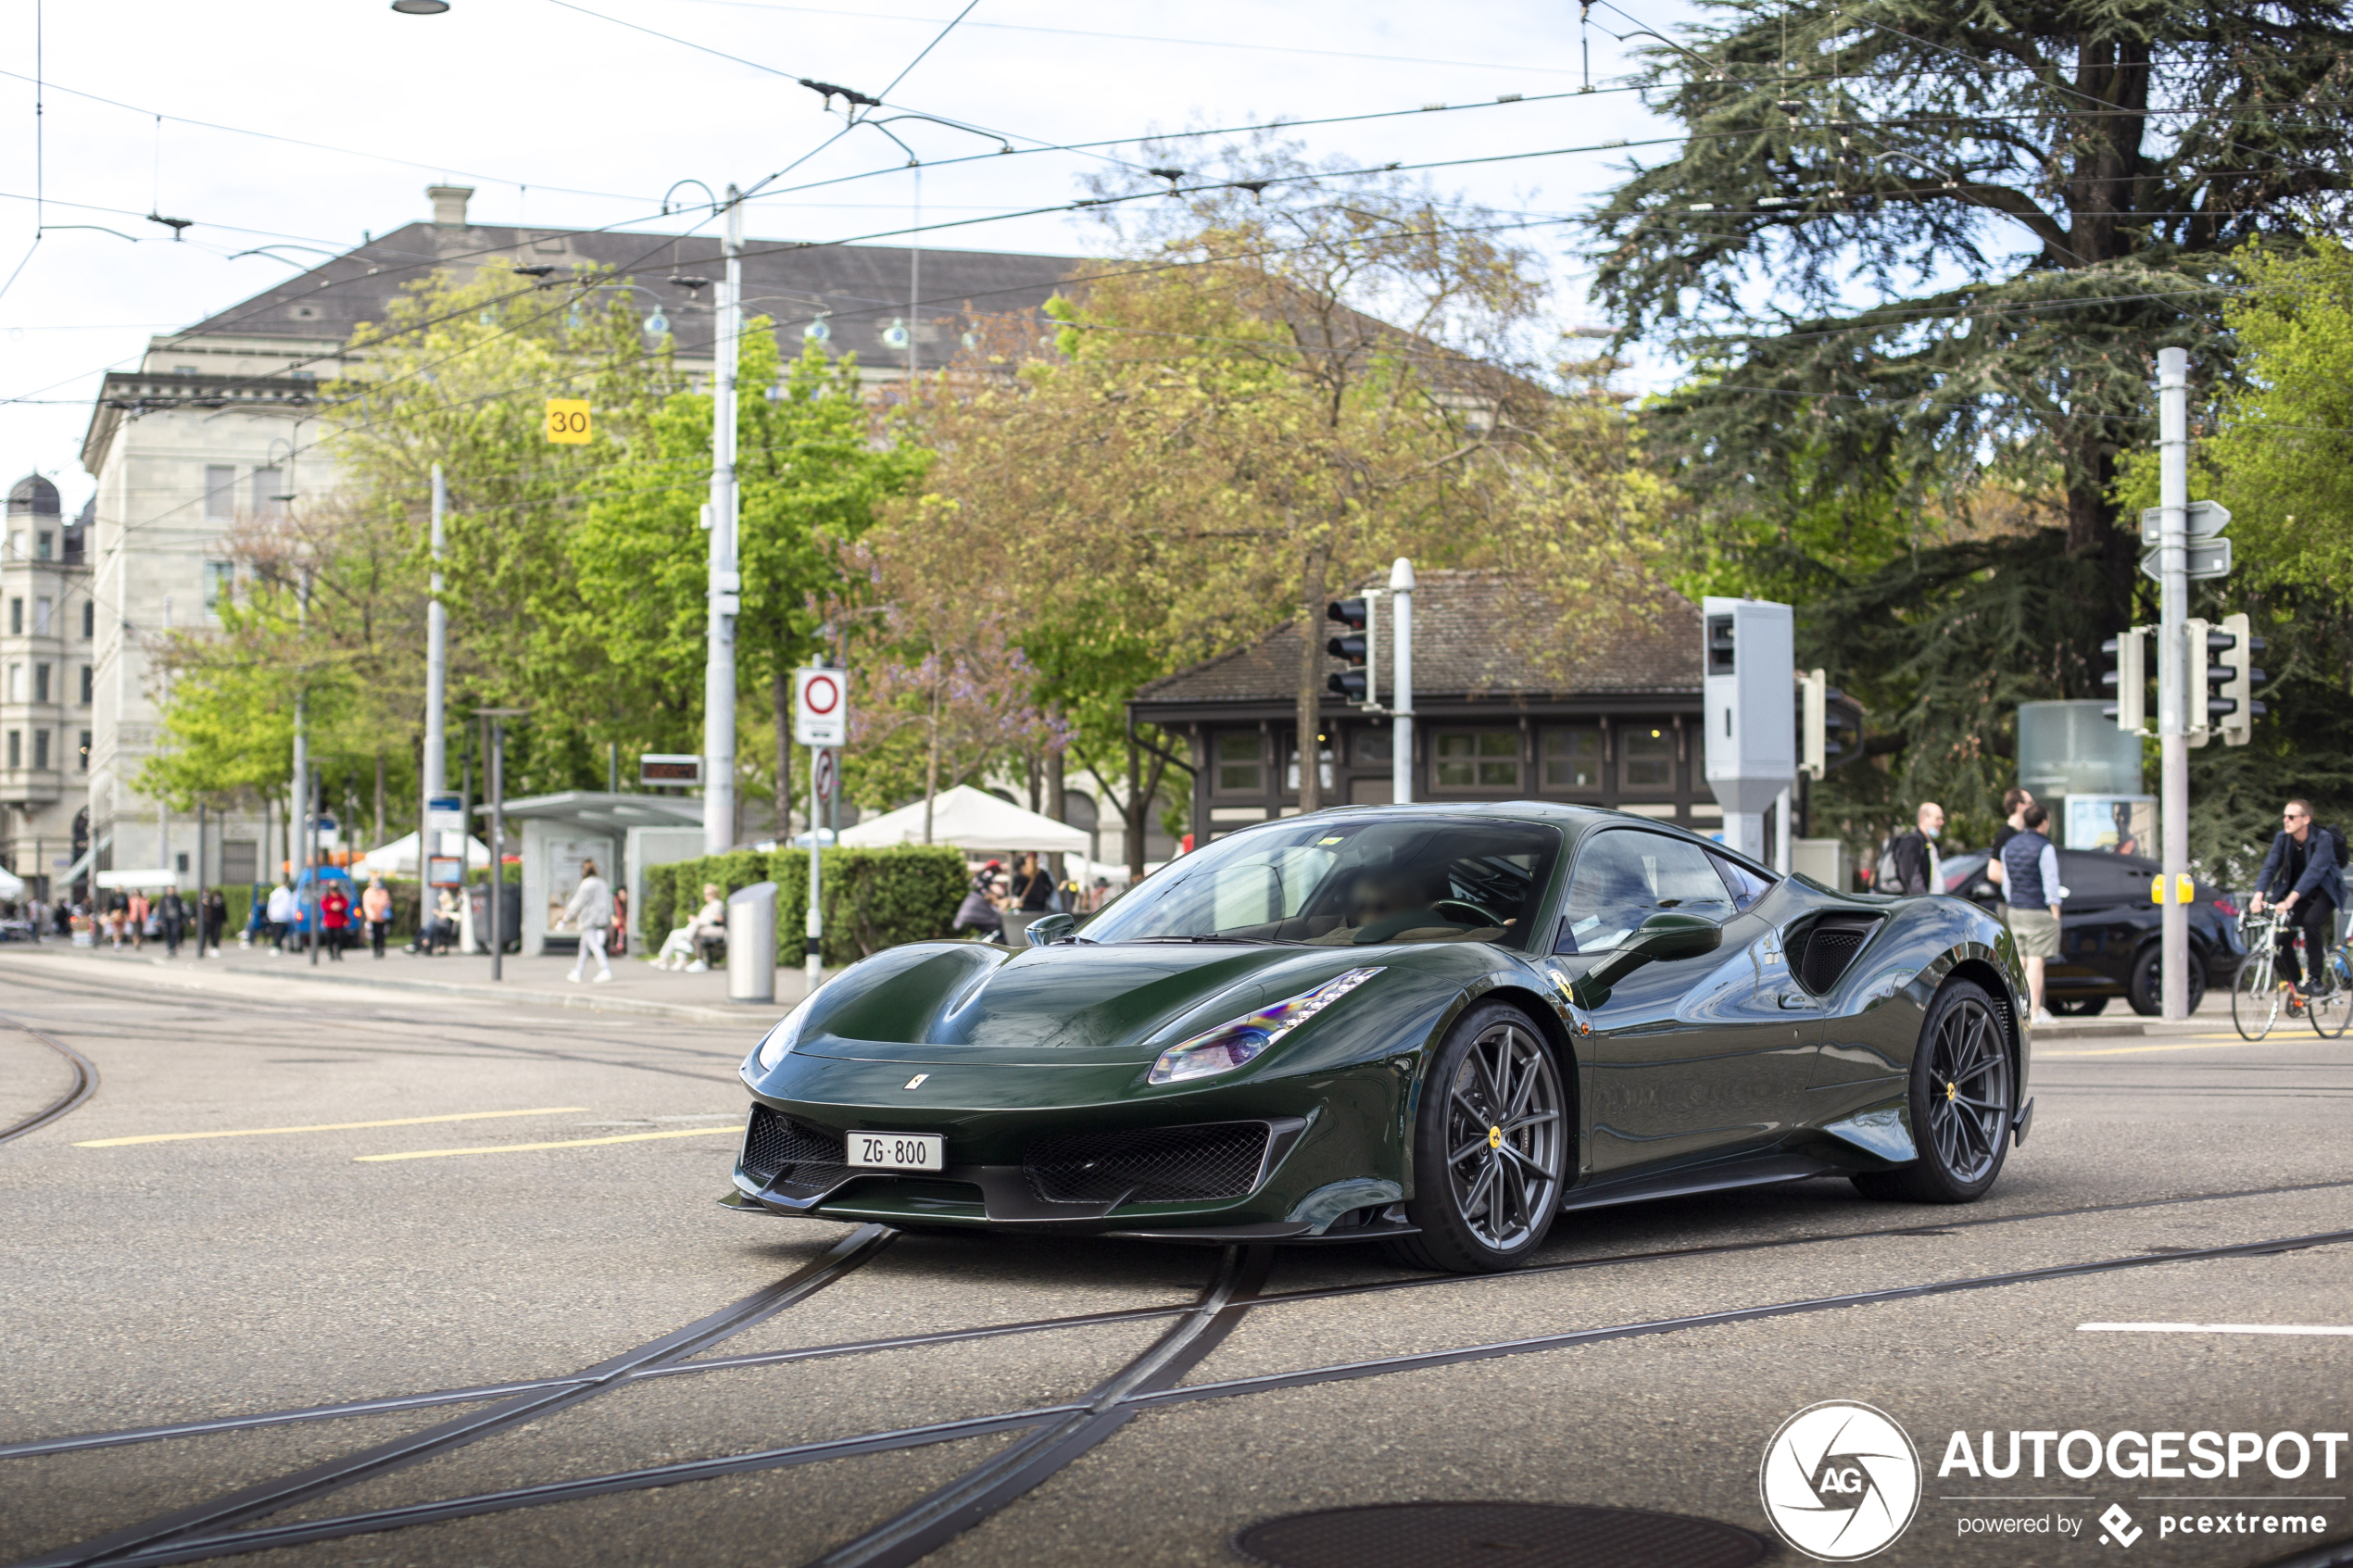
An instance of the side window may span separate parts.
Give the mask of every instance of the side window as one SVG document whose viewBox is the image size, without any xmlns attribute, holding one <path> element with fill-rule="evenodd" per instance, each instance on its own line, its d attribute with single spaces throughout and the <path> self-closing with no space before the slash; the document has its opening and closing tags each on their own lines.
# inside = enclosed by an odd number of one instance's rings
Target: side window
<svg viewBox="0 0 2353 1568">
<path fill-rule="evenodd" d="M 1650 915 L 1667 909 L 1723 922 L 1736 911 L 1724 882 L 1703 849 L 1684 841 L 1637 830 L 1605 831 L 1585 843 L 1579 854 L 1554 951 L 1582 955 L 1613 949 Z"/>
<path fill-rule="evenodd" d="M 1744 913 L 1772 884 L 1740 864 L 1725 857 L 1709 852 L 1708 858 L 1730 891 L 1735 908 Z"/>
</svg>

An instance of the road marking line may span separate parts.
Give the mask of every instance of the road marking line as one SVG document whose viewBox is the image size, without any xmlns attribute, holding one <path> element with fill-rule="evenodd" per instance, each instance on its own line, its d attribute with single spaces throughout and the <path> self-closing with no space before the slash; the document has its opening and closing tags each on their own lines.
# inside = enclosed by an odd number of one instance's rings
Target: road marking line
<svg viewBox="0 0 2353 1568">
<path fill-rule="evenodd" d="M 2233 1035 L 2217 1035 L 2178 1044 L 2139 1046 L 2092 1050 L 2063 1051 L 2045 1050 L 2034 1053 L 2038 1060 L 2086 1058 L 2180 1050 L 2239 1047 L 2280 1043 L 2275 1036 L 2258 1041 L 2246 1040 Z M 2322 1043 L 2316 1035 L 2310 1043 Z"/>
<path fill-rule="evenodd" d="M 94 1148 L 185 1140 L 324 1132 L 513 1117 L 585 1113 L 591 1110 L 583 1106 L 508 1110 L 484 1111 L 335 1123 L 223 1131 L 149 1135 L 107 1138 L 77 1143 L 73 1147 Z"/>
<path fill-rule="evenodd" d="M 2297 1324 L 2200 1323 L 2085 1323 L 2079 1324 L 2079 1332 L 2193 1333 L 2256 1335 L 2353 1336 L 2353 1326 Z"/>
<path fill-rule="evenodd" d="M 359 1156 L 354 1158 L 356 1162 L 371 1162 L 610 1145 L 652 1140 L 723 1134 L 733 1136 L 740 1136 L 740 1130 L 733 1126 L 714 1128 L 682 1129 L 593 1138 L 493 1146 L 480 1146 Z"/>
</svg>

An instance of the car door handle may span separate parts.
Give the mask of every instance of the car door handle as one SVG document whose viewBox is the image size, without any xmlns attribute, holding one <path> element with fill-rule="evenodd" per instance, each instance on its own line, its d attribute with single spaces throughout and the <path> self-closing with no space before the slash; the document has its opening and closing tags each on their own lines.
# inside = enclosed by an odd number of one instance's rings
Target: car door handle
<svg viewBox="0 0 2353 1568">
<path fill-rule="evenodd" d="M 1779 1006 L 1785 1010 L 1818 1010 L 1821 1004 L 1818 999 L 1802 991 L 1794 989 L 1785 989 L 1780 993 L 1778 998 Z"/>
</svg>

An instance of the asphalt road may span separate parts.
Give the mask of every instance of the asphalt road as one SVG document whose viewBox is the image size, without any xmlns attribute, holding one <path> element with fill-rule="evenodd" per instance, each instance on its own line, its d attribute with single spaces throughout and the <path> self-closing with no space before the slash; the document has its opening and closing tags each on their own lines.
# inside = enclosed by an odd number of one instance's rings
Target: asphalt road
<svg viewBox="0 0 2353 1568">
<path fill-rule="evenodd" d="M 1913 1523 L 1876 1562 L 2261 1564 L 2353 1533 L 2353 1443 L 2288 1479 L 2257 1461 L 2216 1480 L 1943 1474 L 1952 1435 L 2020 1431 L 2328 1433 L 2353 1428 L 2353 1335 L 2084 1330 L 2092 1323 L 2353 1327 L 2353 1044 L 2313 1037 L 2056 1040 L 2038 1052 L 2034 1132 L 1987 1201 L 1958 1210 L 1878 1205 L 1831 1181 L 1571 1216 L 1527 1273 L 1462 1282 L 1409 1274 L 1357 1247 L 1261 1253 L 877 1232 L 720 1210 L 742 1107 L 733 1071 L 756 1029 L 256 981 L 242 993 L 174 989 L 169 970 L 7 953 L 0 970 L 1 1127 L 38 1111 L 72 1081 L 44 1035 L 85 1053 L 102 1075 L 95 1096 L 63 1119 L 1 1146 L 0 1562 L 185 1562 L 235 1546 L 256 1563 L 1023 1565 L 1235 1562 L 1234 1532 L 1274 1514 L 1413 1499 L 1546 1501 L 1667 1511 L 1768 1534 L 1758 1464 L 1780 1424 L 1817 1400 L 1865 1401 L 1904 1426 L 1926 1467 Z M 208 1428 L 136 1441 L 71 1442 L 181 1423 Z M 2130 1546 L 2102 1544 L 2109 1504 L 2132 1515 Z M 239 1419 L 358 1403 L 370 1409 L 255 1424 Z M 2260 1532 L 2285 1516 L 2324 1520 L 2318 1536 Z"/>
</svg>

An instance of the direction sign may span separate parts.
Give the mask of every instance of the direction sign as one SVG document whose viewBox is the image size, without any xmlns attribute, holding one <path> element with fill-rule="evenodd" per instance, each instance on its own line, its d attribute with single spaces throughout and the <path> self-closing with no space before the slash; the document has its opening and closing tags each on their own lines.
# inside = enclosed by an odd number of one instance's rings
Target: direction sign
<svg viewBox="0 0 2353 1568">
<path fill-rule="evenodd" d="M 2229 576 L 2233 569 L 2233 542 L 2226 536 L 2194 541 L 2186 545 L 2187 576 L 2190 580 L 2217 579 Z M 2141 559 L 2141 571 L 2151 579 L 2161 581 L 2158 548 L 2152 547 L 2144 551 Z"/>
<path fill-rule="evenodd" d="M 838 766 L 836 752 L 830 747 L 818 751 L 814 770 L 814 788 L 816 798 L 821 805 L 830 805 L 838 785 Z"/>
<path fill-rule="evenodd" d="M 2220 503 L 2208 500 L 2190 502 L 2185 510 L 2185 537 L 2191 540 L 2202 540 L 2217 536 L 2229 525 L 2233 515 Z M 2145 546 L 2156 546 L 2161 543 L 2163 508 L 2147 508 L 2141 512 L 2141 542 Z"/>
<path fill-rule="evenodd" d="M 834 669 L 805 668 L 795 671 L 795 741 L 810 747 L 829 747 L 846 745 L 848 729 L 847 671 Z"/>
</svg>

